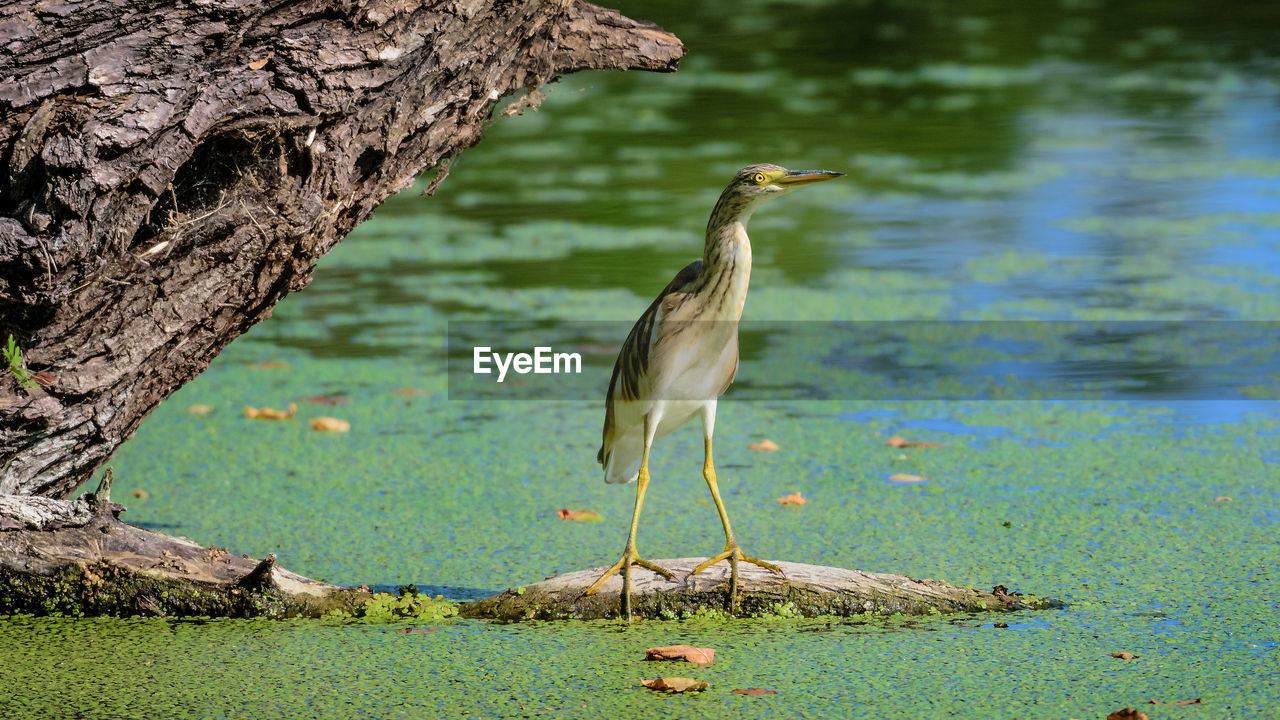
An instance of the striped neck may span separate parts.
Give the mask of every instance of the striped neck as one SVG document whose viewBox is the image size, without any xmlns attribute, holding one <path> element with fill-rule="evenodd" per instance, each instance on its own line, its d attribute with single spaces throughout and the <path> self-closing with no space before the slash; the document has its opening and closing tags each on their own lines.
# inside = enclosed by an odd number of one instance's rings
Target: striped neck
<svg viewBox="0 0 1280 720">
<path fill-rule="evenodd" d="M 745 225 L 757 203 L 726 192 L 717 205 L 708 224 L 702 271 L 696 283 L 697 292 L 703 299 L 705 310 L 700 319 L 733 323 L 734 328 L 744 309 L 752 265 L 752 251 Z"/>
<path fill-rule="evenodd" d="M 707 226 L 703 260 L 703 277 L 717 275 L 733 264 L 735 259 L 745 253 L 747 270 L 749 273 L 751 250 L 745 226 L 759 200 L 745 198 L 727 189 L 719 199 L 712 213 Z"/>
</svg>

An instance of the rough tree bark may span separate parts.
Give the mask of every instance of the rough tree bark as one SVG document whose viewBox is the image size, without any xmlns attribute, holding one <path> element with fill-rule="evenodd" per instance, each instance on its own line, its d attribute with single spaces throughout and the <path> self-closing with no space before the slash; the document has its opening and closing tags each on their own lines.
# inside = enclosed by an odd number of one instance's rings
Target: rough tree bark
<svg viewBox="0 0 1280 720">
<path fill-rule="evenodd" d="M 381 202 L 433 166 L 447 173 L 447 160 L 478 141 L 497 101 L 523 88 L 535 99 L 538 88 L 564 73 L 585 69 L 674 70 L 684 48 L 673 34 L 578 0 L 320 0 L 262 3 L 240 0 L 43 0 L 0 5 L 0 286 L 0 343 L 12 334 L 41 387 L 24 392 L 7 371 L 0 380 L 0 494 L 64 497 L 87 479 L 166 396 L 201 372 L 227 343 L 264 318 L 285 294 L 306 286 L 316 261 Z"/>
</svg>

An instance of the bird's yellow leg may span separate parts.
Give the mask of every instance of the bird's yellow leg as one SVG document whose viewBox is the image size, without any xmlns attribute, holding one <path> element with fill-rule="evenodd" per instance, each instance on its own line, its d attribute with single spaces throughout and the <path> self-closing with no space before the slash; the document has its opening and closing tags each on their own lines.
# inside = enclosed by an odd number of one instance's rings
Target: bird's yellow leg
<svg viewBox="0 0 1280 720">
<path fill-rule="evenodd" d="M 640 557 L 636 548 L 636 538 L 639 520 L 645 493 L 649 483 L 648 460 L 648 448 L 645 449 L 637 479 L 637 496 L 626 547 L 620 560 L 609 568 L 595 583 L 586 590 L 585 595 L 592 595 L 609 577 L 621 571 L 623 577 L 623 588 L 621 598 L 622 613 L 630 622 L 631 614 L 631 566 L 638 565 L 670 579 L 674 579 L 674 575 L 668 570 Z"/>
<path fill-rule="evenodd" d="M 737 602 L 738 572 L 737 564 L 740 560 L 777 573 L 782 574 L 782 570 L 772 563 L 748 556 L 743 553 L 734 536 L 729 519 L 719 492 L 712 456 L 712 439 L 707 435 L 704 439 L 705 455 L 703 473 L 718 511 L 726 535 L 726 542 L 724 551 L 705 560 L 690 572 L 690 576 L 697 574 L 712 565 L 727 559 L 730 563 L 730 590 L 731 604 L 736 607 Z"/>
</svg>

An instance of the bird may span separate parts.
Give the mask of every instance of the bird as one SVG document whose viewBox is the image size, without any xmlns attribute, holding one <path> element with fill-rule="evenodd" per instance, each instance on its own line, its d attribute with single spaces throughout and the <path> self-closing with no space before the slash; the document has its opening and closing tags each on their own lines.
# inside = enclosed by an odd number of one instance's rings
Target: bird
<svg viewBox="0 0 1280 720">
<path fill-rule="evenodd" d="M 741 167 L 719 197 L 707 224 L 703 254 L 676 274 L 635 323 L 619 351 L 608 386 L 601 447 L 597 455 L 607 483 L 637 482 L 636 499 L 623 556 L 583 593 L 591 596 L 611 575 L 622 573 L 621 615 L 631 621 L 632 566 L 641 566 L 672 581 L 674 573 L 640 556 L 635 545 L 645 492 L 650 484 L 649 461 L 652 444 L 696 417 L 700 417 L 704 441 L 703 474 L 725 532 L 725 548 L 690 571 L 690 577 L 723 560 L 730 561 L 729 607 L 736 610 L 738 594 L 738 562 L 745 562 L 781 574 L 779 566 L 744 554 L 735 537 L 719 491 L 713 460 L 713 437 L 718 399 L 733 381 L 738 367 L 738 325 L 746 300 L 752 264 L 752 250 L 746 227 L 753 212 L 764 202 L 804 186 L 841 177 L 845 173 L 822 170 L 791 170 L 768 163 Z"/>
</svg>

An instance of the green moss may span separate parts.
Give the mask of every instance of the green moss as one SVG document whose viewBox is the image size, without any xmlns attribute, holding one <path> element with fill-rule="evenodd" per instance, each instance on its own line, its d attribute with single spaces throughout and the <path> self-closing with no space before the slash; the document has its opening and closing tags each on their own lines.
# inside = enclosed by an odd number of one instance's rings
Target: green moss
<svg viewBox="0 0 1280 720">
<path fill-rule="evenodd" d="M 374 622 L 389 622 L 409 618 L 420 620 L 437 620 L 455 616 L 459 613 L 456 604 L 440 596 L 434 598 L 417 593 L 416 589 L 409 589 L 398 595 L 387 593 L 376 594 L 363 606 L 361 617 L 366 620 Z"/>
</svg>

